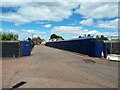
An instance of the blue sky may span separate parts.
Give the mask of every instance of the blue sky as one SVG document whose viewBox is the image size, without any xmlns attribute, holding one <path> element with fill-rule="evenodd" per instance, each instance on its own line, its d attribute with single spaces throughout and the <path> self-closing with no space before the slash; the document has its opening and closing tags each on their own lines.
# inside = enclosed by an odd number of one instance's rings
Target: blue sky
<svg viewBox="0 0 120 90">
<path fill-rule="evenodd" d="M 104 35 L 108 37 L 117 35 L 118 29 L 118 3 L 108 2 L 88 2 L 90 3 L 84 2 L 69 2 L 65 1 L 63 2 L 16 2 L 8 2 L 10 3 L 2 2 L 0 5 L 0 18 L 1 18 L 0 22 L 2 23 L 2 28 L 1 26 L 0 31 L 5 32 L 11 32 L 16 33 L 19 35 L 19 39 L 22 40 L 32 36 L 32 33 L 34 36 L 32 37 L 38 37 L 38 36 L 47 40 L 48 41 L 51 34 L 54 34 L 52 33 L 62 36 L 66 39 L 77 38 L 79 35 L 84 36 L 84 34 L 90 34 L 94 36 L 97 35 Z"/>
</svg>

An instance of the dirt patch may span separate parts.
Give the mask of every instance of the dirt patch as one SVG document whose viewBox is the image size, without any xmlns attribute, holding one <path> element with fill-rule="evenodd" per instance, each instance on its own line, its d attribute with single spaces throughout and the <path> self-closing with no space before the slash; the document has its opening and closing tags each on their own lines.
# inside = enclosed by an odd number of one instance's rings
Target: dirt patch
<svg viewBox="0 0 120 90">
<path fill-rule="evenodd" d="M 96 62 L 91 59 L 83 59 L 83 61 L 89 64 L 95 64 Z"/>
</svg>

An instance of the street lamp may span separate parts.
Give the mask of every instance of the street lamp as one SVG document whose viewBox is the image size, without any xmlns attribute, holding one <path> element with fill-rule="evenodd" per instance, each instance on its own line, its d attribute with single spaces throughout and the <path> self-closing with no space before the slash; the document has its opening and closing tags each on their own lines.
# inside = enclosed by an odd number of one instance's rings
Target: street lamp
<svg viewBox="0 0 120 90">
<path fill-rule="evenodd" d="M 33 35 L 35 34 L 32 34 L 32 38 L 33 40 Z"/>
</svg>

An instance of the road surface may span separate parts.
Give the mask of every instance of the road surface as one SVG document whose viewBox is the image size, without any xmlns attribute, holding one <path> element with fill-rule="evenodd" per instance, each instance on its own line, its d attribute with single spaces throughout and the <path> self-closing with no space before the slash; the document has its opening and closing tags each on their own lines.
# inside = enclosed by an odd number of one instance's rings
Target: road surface
<svg viewBox="0 0 120 90">
<path fill-rule="evenodd" d="M 11 87 L 16 84 L 22 81 L 25 81 L 26 83 L 18 88 L 117 88 L 118 86 L 118 62 L 109 61 L 107 60 L 103 60 L 98 58 L 94 58 L 84 55 L 67 51 L 57 49 L 45 46 L 39 45 L 37 45 L 33 48 L 31 56 L 27 57 L 19 58 L 11 60 L 10 59 L 6 60 L 3 59 L 3 84 L 3 88 L 6 88 Z"/>
</svg>

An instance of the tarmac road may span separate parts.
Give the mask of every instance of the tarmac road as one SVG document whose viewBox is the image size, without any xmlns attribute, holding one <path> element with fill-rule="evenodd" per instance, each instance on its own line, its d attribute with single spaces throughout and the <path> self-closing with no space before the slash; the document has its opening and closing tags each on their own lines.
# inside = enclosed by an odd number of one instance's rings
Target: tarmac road
<svg viewBox="0 0 120 90">
<path fill-rule="evenodd" d="M 20 88 L 117 88 L 118 86 L 118 62 L 109 61 L 107 60 L 103 60 L 98 58 L 94 58 L 84 55 L 67 51 L 57 49 L 45 46 L 40 45 L 36 45 L 34 48 L 30 57 L 24 57 L 24 61 L 23 58 L 18 58 L 22 60 L 3 60 L 3 88 L 7 88 L 12 86 L 19 82 L 23 81 L 27 82 L 25 84 L 19 87 Z M 11 63 L 11 65 L 7 65 L 9 64 L 7 62 Z"/>
</svg>

